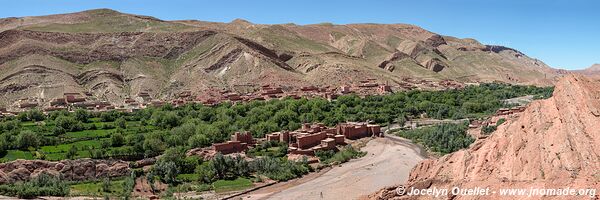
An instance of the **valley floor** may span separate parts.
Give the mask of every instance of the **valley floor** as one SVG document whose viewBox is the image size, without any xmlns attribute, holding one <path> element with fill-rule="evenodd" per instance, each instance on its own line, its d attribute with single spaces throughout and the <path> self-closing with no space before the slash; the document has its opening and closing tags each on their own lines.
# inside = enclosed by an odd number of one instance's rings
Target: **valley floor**
<svg viewBox="0 0 600 200">
<path fill-rule="evenodd" d="M 372 140 L 364 147 L 361 150 L 368 153 L 365 157 L 345 163 L 340 167 L 335 167 L 318 177 L 298 185 L 283 190 L 279 192 L 274 192 L 268 189 L 256 191 L 244 196 L 243 199 L 328 199 L 332 200 L 337 199 L 356 199 L 364 195 L 372 193 L 383 187 L 402 183 L 406 181 L 411 170 L 417 163 L 426 158 L 423 153 L 426 152 L 418 146 L 406 140 L 392 136 L 387 136 L 384 138 L 379 138 Z"/>
</svg>

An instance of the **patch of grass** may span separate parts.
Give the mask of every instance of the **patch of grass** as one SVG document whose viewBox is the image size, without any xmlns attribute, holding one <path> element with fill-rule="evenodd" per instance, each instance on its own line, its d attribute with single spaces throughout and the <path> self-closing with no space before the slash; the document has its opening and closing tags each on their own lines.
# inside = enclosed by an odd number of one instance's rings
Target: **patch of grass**
<svg viewBox="0 0 600 200">
<path fill-rule="evenodd" d="M 19 159 L 33 160 L 33 155 L 32 153 L 28 151 L 14 150 L 8 150 L 6 155 L 2 158 L 2 160 L 7 161 L 11 161 Z"/>
<path fill-rule="evenodd" d="M 98 137 L 99 138 L 108 137 L 110 134 L 110 130 L 83 130 L 85 131 L 71 132 L 66 133 L 66 135 L 67 137 L 76 139 L 81 138 L 94 138 Z"/>
<path fill-rule="evenodd" d="M 244 178 L 238 178 L 234 180 L 219 180 L 213 183 L 213 186 L 215 190 L 215 192 L 220 193 L 230 191 L 237 191 L 246 189 L 252 187 L 253 185 L 251 180 Z"/>
<path fill-rule="evenodd" d="M 37 31 L 58 32 L 71 32 L 75 33 L 82 32 L 130 32 L 145 31 L 156 32 L 181 31 L 190 28 L 189 26 L 181 24 L 154 20 L 148 20 L 135 17 L 129 16 L 115 12 L 108 12 L 104 13 L 96 13 L 92 20 L 85 21 L 80 23 L 66 24 L 53 23 L 42 25 L 37 25 L 26 27 L 24 29 Z"/>
<path fill-rule="evenodd" d="M 40 149 L 45 153 L 62 153 L 67 152 L 72 145 L 76 146 L 77 148 L 81 150 L 82 149 L 86 150 L 90 148 L 100 148 L 102 144 L 100 144 L 102 140 L 106 140 L 108 139 L 104 139 L 100 140 L 88 140 L 76 142 L 68 144 L 64 144 L 53 146 L 42 146 Z"/>
<path fill-rule="evenodd" d="M 177 174 L 177 179 L 184 182 L 194 182 L 199 180 L 200 179 L 200 175 L 198 174 L 179 174 L 178 176 Z"/>
<path fill-rule="evenodd" d="M 358 158 L 363 156 L 366 155 L 366 152 L 363 152 L 356 149 L 350 145 L 347 145 L 347 146 L 343 148 L 339 151 L 338 152 L 330 151 L 319 151 L 315 152 L 316 156 L 320 159 L 322 163 L 326 165 L 331 164 L 337 164 L 344 163 L 352 159 Z"/>
<path fill-rule="evenodd" d="M 76 196 L 101 196 L 105 193 L 102 190 L 102 186 L 103 182 L 101 181 L 93 181 L 95 182 L 91 182 L 77 183 L 70 186 L 70 191 L 71 195 Z M 124 180 L 112 180 L 114 181 L 110 181 L 110 192 L 113 193 L 117 193 L 123 190 L 123 187 L 122 187 Z"/>
</svg>

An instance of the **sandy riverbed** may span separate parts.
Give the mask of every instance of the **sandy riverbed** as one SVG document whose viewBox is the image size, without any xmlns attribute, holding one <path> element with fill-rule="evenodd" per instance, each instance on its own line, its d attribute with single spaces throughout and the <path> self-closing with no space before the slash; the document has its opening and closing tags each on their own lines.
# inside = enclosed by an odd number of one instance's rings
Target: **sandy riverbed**
<svg viewBox="0 0 600 200">
<path fill-rule="evenodd" d="M 244 196 L 243 199 L 326 199 L 334 200 L 335 199 L 356 199 L 363 195 L 367 195 L 387 186 L 403 183 L 407 180 L 410 170 L 420 161 L 425 158 L 423 151 L 417 146 L 405 140 L 392 137 L 378 138 L 370 141 L 362 150 L 368 153 L 365 157 L 345 163 L 340 167 L 336 167 L 313 179 L 298 185 L 283 190 L 279 192 L 266 191 L 264 192 L 258 191 L 255 193 Z"/>
</svg>

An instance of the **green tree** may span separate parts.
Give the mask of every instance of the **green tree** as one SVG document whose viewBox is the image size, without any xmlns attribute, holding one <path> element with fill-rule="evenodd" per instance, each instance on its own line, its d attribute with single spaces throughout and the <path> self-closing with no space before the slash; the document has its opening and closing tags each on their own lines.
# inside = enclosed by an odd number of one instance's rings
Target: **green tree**
<svg viewBox="0 0 600 200">
<path fill-rule="evenodd" d="M 87 110 L 81 109 L 77 109 L 75 112 L 75 120 L 85 123 L 87 123 L 90 116 L 90 114 Z"/>
<path fill-rule="evenodd" d="M 115 121 L 116 126 L 123 129 L 126 129 L 126 122 L 125 118 L 121 117 L 119 118 Z"/>
<path fill-rule="evenodd" d="M 34 109 L 27 112 L 27 117 L 29 120 L 36 121 L 43 121 L 45 118 L 44 114 L 39 110 L 38 109 Z"/>
<path fill-rule="evenodd" d="M 29 147 L 38 148 L 40 144 L 40 136 L 39 136 L 32 131 L 30 130 L 23 130 L 25 131 L 21 131 L 17 138 L 17 143 L 19 148 L 22 149 L 26 149 Z"/>
<path fill-rule="evenodd" d="M 71 145 L 69 149 L 66 154 L 66 156 L 68 159 L 72 159 L 75 158 L 76 154 L 77 156 L 78 150 L 75 145 Z"/>
<path fill-rule="evenodd" d="M 118 131 L 114 133 L 110 136 L 111 144 L 113 147 L 119 147 L 124 145 L 125 139 L 123 135 L 119 132 Z"/>
</svg>

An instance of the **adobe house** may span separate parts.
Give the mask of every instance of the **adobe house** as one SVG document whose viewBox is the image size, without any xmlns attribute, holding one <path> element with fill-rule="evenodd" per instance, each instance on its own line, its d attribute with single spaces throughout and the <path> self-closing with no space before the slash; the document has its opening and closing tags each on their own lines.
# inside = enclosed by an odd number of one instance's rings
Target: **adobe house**
<svg viewBox="0 0 600 200">
<path fill-rule="evenodd" d="M 236 132 L 231 136 L 231 140 L 221 143 L 216 143 L 212 145 L 212 149 L 217 152 L 224 154 L 237 153 L 242 152 L 248 150 L 248 146 L 253 146 L 256 142 L 252 137 L 252 136 L 249 132 L 239 133 L 241 132 Z"/>
<path fill-rule="evenodd" d="M 304 86 L 300 88 L 301 91 L 308 92 L 319 91 L 319 88 L 318 88 L 314 86 Z"/>
<path fill-rule="evenodd" d="M 64 93 L 63 95 L 66 100 L 67 103 L 70 103 L 83 102 L 87 100 L 79 93 L 76 93 L 66 92 L 68 93 Z"/>
<path fill-rule="evenodd" d="M 251 144 L 255 144 L 256 142 L 253 138 L 250 132 L 247 131 L 242 133 L 241 132 L 237 132 L 232 135 L 231 137 L 231 141 L 238 141 L 242 143 Z"/>
<path fill-rule="evenodd" d="M 34 102 L 21 102 L 18 104 L 19 108 L 33 108 L 38 106 L 38 103 Z"/>
<path fill-rule="evenodd" d="M 50 105 L 53 106 L 66 106 L 67 104 L 66 99 L 64 98 L 55 98 L 50 101 Z"/>
<path fill-rule="evenodd" d="M 226 141 L 228 142 L 220 143 L 216 143 L 212 145 L 212 149 L 217 152 L 219 152 L 223 154 L 237 153 L 240 152 L 247 150 L 247 145 L 244 143 L 243 145 L 241 142 L 237 141 Z"/>
<path fill-rule="evenodd" d="M 342 123 L 337 125 L 337 133 L 344 136 L 349 139 L 357 139 L 365 137 L 377 136 L 381 136 L 381 133 L 380 126 L 378 125 L 369 124 L 365 122 L 348 122 L 346 123 Z"/>
<path fill-rule="evenodd" d="M 336 145 L 346 144 L 345 139 L 358 139 L 363 137 L 376 136 L 380 136 L 381 134 L 380 126 L 366 123 L 349 122 L 347 123 L 340 124 L 335 128 L 329 128 L 321 123 L 308 124 L 308 123 L 303 124 L 301 128 L 293 132 L 286 131 L 276 132 L 265 135 L 267 141 L 276 141 L 285 142 L 289 144 L 288 152 L 291 154 L 314 155 L 314 152 L 318 150 L 336 150 Z"/>
</svg>

